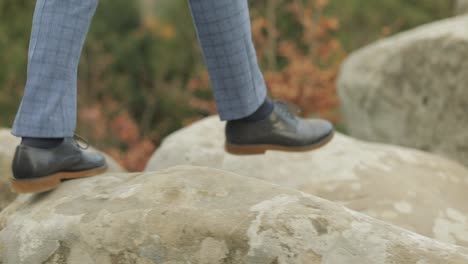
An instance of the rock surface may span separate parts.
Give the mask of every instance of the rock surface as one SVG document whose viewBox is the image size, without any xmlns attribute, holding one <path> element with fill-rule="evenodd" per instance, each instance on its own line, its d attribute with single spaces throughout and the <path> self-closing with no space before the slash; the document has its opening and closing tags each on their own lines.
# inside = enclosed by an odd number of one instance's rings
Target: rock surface
<svg viewBox="0 0 468 264">
<path fill-rule="evenodd" d="M 456 13 L 459 14 L 463 14 L 468 13 L 468 0 L 457 0 L 456 3 Z"/>
<path fill-rule="evenodd" d="M 366 143 L 338 134 L 329 145 L 318 151 L 296 154 L 280 152 L 268 152 L 264 155 L 250 156 L 236 156 L 226 153 L 223 148 L 224 140 L 224 123 L 220 122 L 217 117 L 211 117 L 179 131 L 168 137 L 150 160 L 146 171 L 151 171 L 165 169 L 173 166 L 186 164 L 218 168 L 300 190 L 344 205 L 352 209 L 382 220 L 439 240 L 468 247 L 468 203 L 466 203 L 468 186 L 468 170 L 456 163 L 433 155 L 400 147 Z"/>
<path fill-rule="evenodd" d="M 14 154 L 16 147 L 20 142 L 20 139 L 11 135 L 10 130 L 8 129 L 0 129 L 0 211 L 13 201 L 17 195 L 10 190 L 9 182 L 9 178 L 12 177 L 11 172 L 11 164 Z M 111 158 L 105 154 L 109 167 L 108 172 L 124 172 L 125 170 L 116 162 Z M 97 151 L 94 149 L 90 148 L 90 151 Z"/>
<path fill-rule="evenodd" d="M 5 208 L 8 204 L 14 200 L 17 195 L 10 190 L 9 181 L 9 177 L 11 177 L 11 162 L 13 158 L 15 148 L 19 141 L 11 135 L 9 130 L 4 129 L 0 129 L 0 211 Z"/>
<path fill-rule="evenodd" d="M 434 263 L 468 263 L 468 249 L 439 242 L 384 223 L 325 200 L 291 189 L 215 169 L 190 167 L 178 167 L 156 173 L 136 174 L 108 174 L 98 177 L 67 182 L 54 192 L 38 195 L 33 195 L 16 204 L 15 213 L 3 221 L 6 225 L 0 233 L 0 245 L 4 264 L 55 264 L 72 263 L 89 264 L 94 263 L 105 264 L 128 263 L 148 264 L 153 263 L 171 264 L 194 263 L 208 264 L 223 263 L 279 263 L 335 264 Z"/>
<path fill-rule="evenodd" d="M 413 147 L 443 155 L 468 165 L 468 91 L 468 16 L 461 16 L 432 23 L 378 42 L 353 53 L 343 65 L 338 84 L 344 116 L 351 135 L 361 139 Z"/>
</svg>

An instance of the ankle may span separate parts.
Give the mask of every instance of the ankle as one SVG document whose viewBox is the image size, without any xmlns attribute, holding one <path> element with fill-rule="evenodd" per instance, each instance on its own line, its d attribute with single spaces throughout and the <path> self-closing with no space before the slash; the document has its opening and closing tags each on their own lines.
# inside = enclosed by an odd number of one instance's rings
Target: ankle
<svg viewBox="0 0 468 264">
<path fill-rule="evenodd" d="M 273 102 L 272 101 L 269 97 L 266 97 L 265 101 L 259 107 L 256 111 L 248 116 L 247 116 L 237 120 L 241 121 L 250 122 L 255 122 L 260 121 L 265 119 L 273 112 L 274 106 Z"/>
<path fill-rule="evenodd" d="M 45 149 L 49 149 L 54 148 L 58 146 L 63 143 L 64 138 L 41 138 L 27 137 L 23 137 L 20 144 L 25 145 L 31 147 Z"/>
</svg>

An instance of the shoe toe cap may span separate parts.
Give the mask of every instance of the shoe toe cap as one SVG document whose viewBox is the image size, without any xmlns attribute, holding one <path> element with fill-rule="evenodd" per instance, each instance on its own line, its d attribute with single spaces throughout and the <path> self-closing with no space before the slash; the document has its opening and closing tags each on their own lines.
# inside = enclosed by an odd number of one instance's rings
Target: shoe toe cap
<svg viewBox="0 0 468 264">
<path fill-rule="evenodd" d="M 334 132 L 334 127 L 332 123 L 326 120 L 318 119 L 311 119 L 306 122 L 306 127 L 305 125 L 307 131 L 306 134 L 307 134 L 310 141 L 313 142 L 319 141 L 328 137 Z"/>
<path fill-rule="evenodd" d="M 92 163 L 94 163 L 97 167 L 101 167 L 105 165 L 106 165 L 106 161 L 105 156 L 99 153 L 91 153 L 91 155 L 92 157 L 90 158 Z"/>
<path fill-rule="evenodd" d="M 80 164 L 78 164 L 74 167 L 80 167 L 78 168 L 84 170 L 98 168 L 107 166 L 106 165 L 106 161 L 105 157 L 101 154 L 96 152 L 83 152 L 82 154 L 82 158 Z"/>
</svg>

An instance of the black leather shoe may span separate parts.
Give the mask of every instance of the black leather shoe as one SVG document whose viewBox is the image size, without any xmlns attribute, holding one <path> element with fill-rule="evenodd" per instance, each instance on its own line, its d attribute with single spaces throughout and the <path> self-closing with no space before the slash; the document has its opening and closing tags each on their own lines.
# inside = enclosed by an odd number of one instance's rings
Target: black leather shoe
<svg viewBox="0 0 468 264">
<path fill-rule="evenodd" d="M 296 152 L 300 152 L 313 150 L 325 145 L 333 138 L 334 132 L 333 125 L 329 122 L 325 120 L 315 119 L 301 119 L 296 116 L 288 103 L 278 100 L 274 100 L 274 111 L 266 119 L 256 122 L 250 122 L 238 120 L 228 121 L 226 127 L 226 142 L 225 147 L 226 151 L 232 154 L 243 155 L 262 154 L 269 150 L 275 150 Z"/>
<path fill-rule="evenodd" d="M 105 159 L 101 154 L 85 152 L 80 146 L 75 139 L 70 137 L 64 139 L 61 145 L 51 149 L 43 149 L 31 147 L 24 145 L 19 145 L 16 149 L 12 166 L 13 176 L 11 180 L 12 189 L 16 192 L 21 193 L 29 193 L 49 191 L 57 187 L 63 180 L 80 178 L 93 176 L 107 171 L 107 165 Z"/>
</svg>

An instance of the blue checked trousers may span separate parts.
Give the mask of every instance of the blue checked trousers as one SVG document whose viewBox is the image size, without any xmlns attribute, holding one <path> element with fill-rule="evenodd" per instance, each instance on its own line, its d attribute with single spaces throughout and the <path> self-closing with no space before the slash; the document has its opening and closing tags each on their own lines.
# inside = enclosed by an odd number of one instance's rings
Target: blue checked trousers
<svg viewBox="0 0 468 264">
<path fill-rule="evenodd" d="M 79 60 L 88 29 L 99 0 L 37 0 L 34 16 L 28 58 L 27 81 L 23 98 L 14 122 L 12 134 L 22 137 L 72 137 L 76 127 L 77 98 L 77 72 Z M 245 117 L 252 113 L 262 104 L 266 97 L 266 89 L 264 80 L 258 65 L 255 51 L 251 36 L 251 27 L 247 0 L 189 0 L 192 15 L 209 74 L 219 113 L 222 120 L 231 120 Z"/>
</svg>

